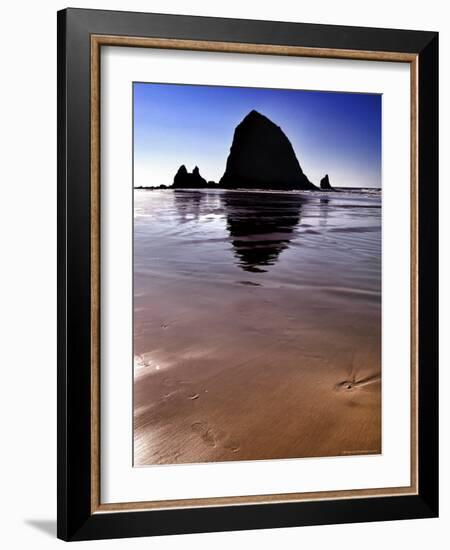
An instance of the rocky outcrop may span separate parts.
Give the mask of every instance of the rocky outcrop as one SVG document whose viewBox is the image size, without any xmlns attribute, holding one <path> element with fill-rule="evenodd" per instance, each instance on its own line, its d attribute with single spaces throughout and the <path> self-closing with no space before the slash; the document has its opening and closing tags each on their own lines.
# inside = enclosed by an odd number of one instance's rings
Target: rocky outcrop
<svg viewBox="0 0 450 550">
<path fill-rule="evenodd" d="M 323 191 L 334 191 L 330 184 L 328 174 L 327 174 L 321 179 L 320 184 L 320 189 Z"/>
<path fill-rule="evenodd" d="M 176 174 L 174 178 L 173 188 L 203 188 L 207 186 L 206 180 L 200 175 L 199 168 L 196 166 L 192 172 L 193 173 L 189 173 L 186 168 L 185 165 L 181 165 Z"/>
<path fill-rule="evenodd" d="M 252 110 L 235 129 L 233 140 L 226 166 L 226 170 L 219 183 L 220 187 L 231 188 L 246 188 L 279 190 L 284 189 L 312 190 L 317 189 L 304 174 L 290 142 L 282 129 L 265 116 L 256 111 Z"/>
</svg>

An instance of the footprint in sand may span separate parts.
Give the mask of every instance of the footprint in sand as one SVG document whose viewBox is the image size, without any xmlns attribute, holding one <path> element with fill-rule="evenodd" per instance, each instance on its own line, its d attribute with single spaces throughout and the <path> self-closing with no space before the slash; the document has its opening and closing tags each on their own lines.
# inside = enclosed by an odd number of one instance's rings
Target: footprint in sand
<svg viewBox="0 0 450 550">
<path fill-rule="evenodd" d="M 198 399 L 200 396 L 200 392 L 196 388 L 192 386 L 190 382 L 182 379 L 165 378 L 162 382 L 164 386 L 168 391 L 162 395 L 166 399 L 177 396 L 181 397 L 186 398 L 193 401 Z"/>
<path fill-rule="evenodd" d="M 225 449 L 234 453 L 240 451 L 240 445 L 238 441 L 228 437 L 228 434 L 222 430 L 216 430 L 211 427 L 205 422 L 196 422 L 191 425 L 192 431 L 201 437 L 201 438 L 205 444 L 211 447 L 215 447 L 220 444 Z"/>
<path fill-rule="evenodd" d="M 223 443 L 223 447 L 228 450 L 234 453 L 239 451 L 240 450 L 240 446 L 238 442 L 234 440 L 230 439 L 228 440 L 227 440 Z"/>
<path fill-rule="evenodd" d="M 193 432 L 199 435 L 204 442 L 206 444 L 211 447 L 216 447 L 217 443 L 217 439 L 215 433 L 210 429 L 206 423 L 202 422 L 196 422 L 191 425 Z"/>
</svg>

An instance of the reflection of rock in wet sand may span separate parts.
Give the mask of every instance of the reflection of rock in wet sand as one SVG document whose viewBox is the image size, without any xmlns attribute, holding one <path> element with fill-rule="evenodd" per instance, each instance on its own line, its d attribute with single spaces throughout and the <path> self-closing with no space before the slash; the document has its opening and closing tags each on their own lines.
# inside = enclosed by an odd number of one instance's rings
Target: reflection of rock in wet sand
<svg viewBox="0 0 450 550">
<path fill-rule="evenodd" d="M 320 200 L 319 221 L 319 225 L 322 227 L 326 227 L 330 208 L 329 203 L 330 201 L 328 197 L 321 197 Z"/>
<path fill-rule="evenodd" d="M 222 207 L 219 195 L 215 191 L 210 191 L 191 189 L 178 189 L 173 192 L 173 203 L 178 216 L 179 222 L 185 223 L 198 221 L 201 215 L 209 216 L 222 214 Z"/>
<path fill-rule="evenodd" d="M 201 204 L 204 199 L 204 194 L 200 191 L 175 191 L 173 195 L 174 197 L 174 201 L 179 217 L 179 221 L 182 223 L 198 219 L 200 215 Z"/>
<path fill-rule="evenodd" d="M 227 219 L 227 227 L 234 250 L 236 256 L 242 269 L 252 272 L 265 271 L 265 267 L 275 264 L 281 252 L 289 246 L 294 231 L 300 220 L 301 208 L 306 199 L 294 194 L 250 194 L 246 192 L 228 192 L 223 195 L 222 199 Z"/>
</svg>

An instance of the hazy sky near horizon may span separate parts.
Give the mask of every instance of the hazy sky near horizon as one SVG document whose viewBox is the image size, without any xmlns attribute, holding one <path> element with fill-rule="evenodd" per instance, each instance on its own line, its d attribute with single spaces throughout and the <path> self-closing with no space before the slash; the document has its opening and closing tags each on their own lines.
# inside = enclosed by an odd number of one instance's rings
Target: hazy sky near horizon
<svg viewBox="0 0 450 550">
<path fill-rule="evenodd" d="M 354 187 L 381 187 L 381 95 L 331 92 L 168 84 L 133 83 L 134 128 L 134 186 L 147 186 L 170 185 L 180 165 L 184 164 L 190 172 L 197 164 L 204 179 L 218 182 L 224 171 L 235 127 L 253 108 L 281 127 L 291 142 L 304 172 L 312 182 L 318 185 L 321 178 L 328 172 L 331 185 Z"/>
</svg>

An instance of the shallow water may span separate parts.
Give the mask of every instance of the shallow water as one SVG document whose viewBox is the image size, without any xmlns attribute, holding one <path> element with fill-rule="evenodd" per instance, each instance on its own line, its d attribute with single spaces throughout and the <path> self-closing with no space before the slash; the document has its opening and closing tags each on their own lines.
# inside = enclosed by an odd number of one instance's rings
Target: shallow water
<svg viewBox="0 0 450 550">
<path fill-rule="evenodd" d="M 380 453 L 381 449 L 381 376 L 380 353 L 381 313 L 381 195 L 375 191 L 315 192 L 283 192 L 134 190 L 134 348 L 135 360 L 134 411 L 134 465 Z"/>
</svg>

